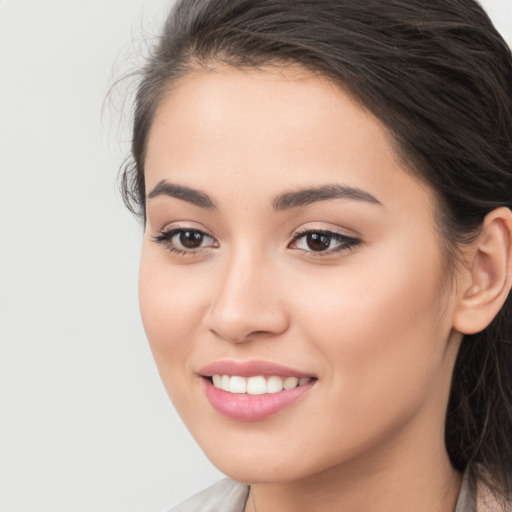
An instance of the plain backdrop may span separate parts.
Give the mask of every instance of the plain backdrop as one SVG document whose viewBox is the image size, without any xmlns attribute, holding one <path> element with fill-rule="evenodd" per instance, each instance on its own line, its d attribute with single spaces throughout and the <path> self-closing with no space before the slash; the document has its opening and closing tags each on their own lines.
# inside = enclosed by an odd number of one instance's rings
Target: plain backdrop
<svg viewBox="0 0 512 512">
<path fill-rule="evenodd" d="M 116 112 L 123 107 L 120 92 L 130 90 L 128 82 L 116 90 L 108 103 L 103 102 L 112 83 L 140 61 L 139 57 L 157 32 L 172 2 L 165 0 L 0 0 L 0 489 L 0 512 L 140 512 L 163 511 L 221 477 L 200 452 L 174 411 L 159 380 L 139 318 L 137 302 L 137 274 L 141 228 L 124 208 L 116 189 L 116 173 L 128 150 L 126 121 Z M 483 2 L 507 40 L 512 41 L 512 0 L 488 0 Z M 129 112 L 129 95 L 123 111 Z"/>
</svg>

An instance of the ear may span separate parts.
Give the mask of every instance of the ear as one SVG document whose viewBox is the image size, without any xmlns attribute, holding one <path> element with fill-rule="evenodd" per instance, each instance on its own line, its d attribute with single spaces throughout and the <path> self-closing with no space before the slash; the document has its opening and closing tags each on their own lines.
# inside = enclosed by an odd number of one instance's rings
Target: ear
<svg viewBox="0 0 512 512">
<path fill-rule="evenodd" d="M 467 268 L 461 273 L 458 280 L 459 298 L 454 314 L 453 328 L 464 334 L 473 334 L 484 330 L 499 312 L 507 297 L 512 285 L 512 213 L 508 208 L 502 207 L 494 210 L 485 217 L 481 231 L 468 254 Z"/>
</svg>

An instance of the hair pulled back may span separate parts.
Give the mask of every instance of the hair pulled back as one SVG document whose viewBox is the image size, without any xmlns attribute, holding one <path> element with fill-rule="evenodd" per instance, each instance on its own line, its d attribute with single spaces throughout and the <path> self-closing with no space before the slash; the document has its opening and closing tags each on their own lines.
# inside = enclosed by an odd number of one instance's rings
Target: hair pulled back
<svg viewBox="0 0 512 512">
<path fill-rule="evenodd" d="M 159 40 L 142 72 L 135 105 L 131 158 L 120 173 L 123 196 L 128 207 L 144 218 L 145 203 L 144 164 L 148 134 L 157 108 L 176 80 L 193 70 L 220 62 L 239 68 L 298 65 L 332 79 L 386 125 L 407 168 L 435 190 L 439 202 L 438 225 L 447 258 L 453 265 L 457 258 L 457 249 L 475 237 L 487 213 L 498 207 L 512 207 L 512 54 L 480 6 L 472 0 L 179 0 L 171 13 Z M 469 464 L 472 478 L 481 479 L 497 493 L 508 494 L 507 476 L 512 474 L 512 304 L 510 298 L 487 330 L 477 334 L 465 336 L 455 366 L 446 420 L 446 447 L 454 467 L 462 472 Z"/>
</svg>

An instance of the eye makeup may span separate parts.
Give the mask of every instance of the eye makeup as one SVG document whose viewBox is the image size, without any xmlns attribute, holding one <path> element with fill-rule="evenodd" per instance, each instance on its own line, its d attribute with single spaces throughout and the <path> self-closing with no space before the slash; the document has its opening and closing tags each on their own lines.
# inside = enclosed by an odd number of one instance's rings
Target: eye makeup
<svg viewBox="0 0 512 512">
<path fill-rule="evenodd" d="M 299 251 L 313 257 L 320 257 L 331 256 L 343 252 L 352 250 L 363 242 L 359 239 L 330 230 L 312 229 L 299 229 L 293 236 L 286 248 Z M 180 226 L 162 230 L 152 237 L 154 242 L 162 245 L 172 253 L 181 256 L 192 256 L 213 249 L 219 248 L 220 244 L 213 236 L 202 230 L 192 227 Z"/>
<path fill-rule="evenodd" d="M 330 230 L 308 229 L 298 230 L 287 247 L 310 253 L 315 256 L 333 255 L 345 251 L 351 250 L 361 243 L 361 240 Z"/>
<path fill-rule="evenodd" d="M 203 231 L 195 228 L 177 227 L 166 230 L 160 231 L 153 237 L 153 241 L 164 246 L 168 250 L 173 253 L 182 256 L 188 256 L 196 254 L 212 248 L 215 248 L 219 246 L 218 242 L 210 235 Z"/>
</svg>

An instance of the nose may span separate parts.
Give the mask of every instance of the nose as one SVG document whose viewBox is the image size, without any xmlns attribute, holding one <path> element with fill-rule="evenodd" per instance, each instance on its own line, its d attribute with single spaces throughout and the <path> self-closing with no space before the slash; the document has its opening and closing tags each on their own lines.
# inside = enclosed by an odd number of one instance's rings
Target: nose
<svg viewBox="0 0 512 512">
<path fill-rule="evenodd" d="M 266 264 L 262 259 L 256 259 L 246 252 L 232 257 L 218 275 L 210 306 L 205 318 L 207 329 L 218 337 L 234 343 L 244 343 L 256 338 L 272 338 L 286 331 L 289 324 L 288 314 L 281 298 L 279 279 L 276 279 L 276 272 L 273 272 L 270 264 Z"/>
</svg>

